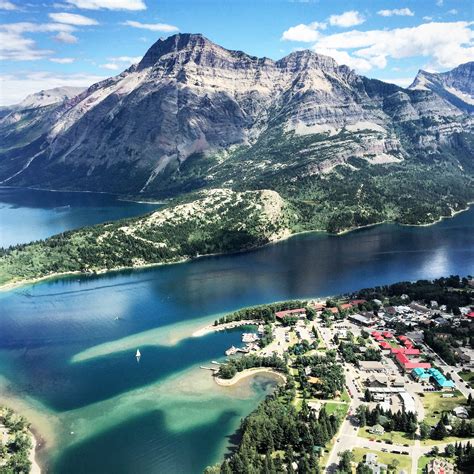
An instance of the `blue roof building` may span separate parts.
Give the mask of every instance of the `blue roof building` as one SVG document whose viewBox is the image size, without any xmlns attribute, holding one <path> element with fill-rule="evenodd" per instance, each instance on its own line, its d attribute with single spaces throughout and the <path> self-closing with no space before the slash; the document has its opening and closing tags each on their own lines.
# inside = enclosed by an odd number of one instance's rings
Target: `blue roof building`
<svg viewBox="0 0 474 474">
<path fill-rule="evenodd" d="M 429 381 L 431 374 L 425 370 L 426 369 L 416 367 L 418 368 L 414 368 L 411 372 L 412 376 L 415 380 L 422 381 Z"/>
<path fill-rule="evenodd" d="M 430 368 L 428 371 L 431 376 L 438 387 L 442 389 L 453 389 L 455 388 L 455 384 L 452 380 L 448 380 L 438 369 L 434 368 Z"/>
</svg>

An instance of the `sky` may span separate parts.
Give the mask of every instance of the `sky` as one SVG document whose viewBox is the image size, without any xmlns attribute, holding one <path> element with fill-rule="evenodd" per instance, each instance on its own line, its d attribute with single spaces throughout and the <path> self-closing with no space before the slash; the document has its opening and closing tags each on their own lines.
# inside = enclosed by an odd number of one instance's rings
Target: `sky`
<svg viewBox="0 0 474 474">
<path fill-rule="evenodd" d="M 44 89 L 61 86 L 86 86 L 120 72 L 139 60 L 157 39 L 178 33 L 202 33 L 211 40 L 229 49 L 241 50 L 255 56 L 279 59 L 295 50 L 307 48 L 334 57 L 339 64 L 346 64 L 361 74 L 406 86 L 411 83 L 419 69 L 431 71 L 445 71 L 463 63 L 474 60 L 474 0 L 361 0 L 357 1 L 321 0 L 0 0 L 0 106 L 18 103 L 28 94 Z"/>
</svg>

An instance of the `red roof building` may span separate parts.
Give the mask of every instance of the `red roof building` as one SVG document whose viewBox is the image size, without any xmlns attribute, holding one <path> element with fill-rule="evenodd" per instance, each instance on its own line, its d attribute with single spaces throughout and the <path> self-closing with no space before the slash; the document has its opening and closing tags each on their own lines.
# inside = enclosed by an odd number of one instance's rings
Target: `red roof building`
<svg viewBox="0 0 474 474">
<path fill-rule="evenodd" d="M 393 334 L 392 333 L 388 331 L 384 331 L 383 333 L 382 331 L 382 335 L 386 338 L 392 338 L 393 336 Z"/>
<path fill-rule="evenodd" d="M 391 349 L 391 345 L 386 341 L 383 341 L 379 342 L 380 347 L 385 350 L 389 350 Z"/>
<path fill-rule="evenodd" d="M 395 357 L 400 366 L 406 371 L 416 368 L 428 369 L 431 368 L 431 364 L 426 362 L 416 362 L 410 361 L 410 360 L 405 354 L 401 353 L 397 353 Z"/>
<path fill-rule="evenodd" d="M 331 308 L 326 308 L 327 310 L 333 314 L 338 314 L 339 312 L 338 308 L 336 307 L 329 307 Z"/>
<path fill-rule="evenodd" d="M 376 337 L 381 335 L 381 333 L 377 331 L 374 331 L 370 334 L 374 337 Z"/>
<path fill-rule="evenodd" d="M 465 315 L 469 318 L 474 318 L 474 311 L 471 311 Z"/>
<path fill-rule="evenodd" d="M 366 300 L 364 299 L 358 299 L 354 300 L 351 300 L 350 302 L 352 306 L 359 306 L 357 305 L 362 304 L 366 302 Z"/>
<path fill-rule="evenodd" d="M 348 310 L 352 309 L 352 304 L 348 303 L 343 303 L 345 304 L 341 304 L 340 307 L 343 310 Z"/>
<path fill-rule="evenodd" d="M 403 335 L 399 336 L 398 335 L 398 339 L 402 342 L 406 341 L 407 340 L 409 339 L 405 336 Z"/>
<path fill-rule="evenodd" d="M 297 316 L 301 315 L 306 316 L 306 309 L 304 308 L 300 308 L 296 309 L 293 309 L 281 311 L 275 313 L 276 318 L 282 319 L 288 316 Z"/>
<path fill-rule="evenodd" d="M 404 342 L 404 346 L 407 347 L 413 347 L 413 345 L 412 341 L 408 340 L 405 340 Z"/>
</svg>

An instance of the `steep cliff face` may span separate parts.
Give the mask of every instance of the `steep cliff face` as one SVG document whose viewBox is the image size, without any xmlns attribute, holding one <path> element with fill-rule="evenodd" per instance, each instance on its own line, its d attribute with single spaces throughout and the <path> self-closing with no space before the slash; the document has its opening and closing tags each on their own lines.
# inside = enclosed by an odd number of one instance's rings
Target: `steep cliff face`
<svg viewBox="0 0 474 474">
<path fill-rule="evenodd" d="M 460 65 L 449 72 L 437 73 L 432 73 L 421 70 L 418 73 L 414 81 L 409 88 L 413 90 L 428 90 L 432 91 L 459 109 L 471 114 L 474 113 L 474 61 Z"/>
<path fill-rule="evenodd" d="M 333 59 L 308 51 L 295 52 L 278 61 L 253 57 L 239 51 L 229 51 L 196 34 L 180 34 L 155 42 L 140 62 L 119 75 L 99 83 L 51 110 L 32 125 L 0 123 L 0 134 L 9 138 L 0 153 L 0 182 L 7 184 L 156 195 L 172 195 L 205 186 L 210 181 L 232 185 L 248 178 L 244 168 L 241 176 L 225 176 L 220 164 L 229 162 L 238 167 L 244 149 L 251 155 L 253 148 L 267 136 L 279 135 L 283 141 L 295 137 L 315 137 L 308 151 L 295 140 L 295 156 L 304 155 L 302 175 L 326 173 L 353 157 L 359 157 L 373 164 L 399 162 L 410 156 L 414 150 L 435 152 L 462 131 L 469 130 L 470 123 L 464 109 L 431 90 L 405 89 L 359 76 L 345 66 L 338 66 Z M 286 170 L 289 164 L 278 161 L 279 143 L 272 141 L 276 146 L 250 165 L 252 173 L 268 172 L 268 161 L 274 169 Z"/>
</svg>

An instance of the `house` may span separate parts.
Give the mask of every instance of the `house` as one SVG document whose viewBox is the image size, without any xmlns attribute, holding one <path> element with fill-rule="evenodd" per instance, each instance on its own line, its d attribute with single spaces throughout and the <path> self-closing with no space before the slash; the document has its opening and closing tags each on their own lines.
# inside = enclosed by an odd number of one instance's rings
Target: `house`
<svg viewBox="0 0 474 474">
<path fill-rule="evenodd" d="M 427 308 L 426 307 L 414 302 L 413 302 L 408 305 L 410 309 L 411 309 L 417 312 L 424 313 L 428 313 L 431 311 Z"/>
<path fill-rule="evenodd" d="M 430 368 L 428 371 L 437 387 L 442 390 L 454 390 L 455 388 L 455 383 L 451 380 L 447 379 L 438 369 L 434 368 Z"/>
<path fill-rule="evenodd" d="M 371 470 L 373 474 L 378 474 L 385 473 L 387 470 L 388 466 L 384 464 L 378 462 L 378 458 L 376 454 L 371 453 L 367 453 L 365 456 L 365 465 L 367 465 Z"/>
<path fill-rule="evenodd" d="M 454 415 L 459 418 L 464 419 L 465 419 L 469 418 L 469 413 L 466 407 L 460 406 L 458 406 L 452 410 Z"/>
<path fill-rule="evenodd" d="M 430 378 L 430 374 L 424 369 L 417 367 L 419 368 L 414 368 L 411 372 L 411 374 L 414 380 L 421 382 L 429 382 Z"/>
<path fill-rule="evenodd" d="M 297 308 L 299 309 L 294 309 L 286 310 L 275 312 L 275 317 L 282 320 L 287 317 L 307 318 L 306 317 L 306 309 L 304 308 Z"/>
<path fill-rule="evenodd" d="M 393 338 L 393 334 L 392 333 L 388 331 L 384 331 L 383 333 L 382 331 L 382 336 L 388 339 Z"/>
<path fill-rule="evenodd" d="M 385 432 L 385 430 L 383 426 L 379 424 L 377 424 L 369 428 L 369 432 L 376 435 L 383 435 Z"/>
<path fill-rule="evenodd" d="M 444 459 L 439 458 L 435 458 L 428 463 L 426 467 L 426 472 L 429 474 L 454 474 L 454 465 L 450 462 Z"/>
</svg>

